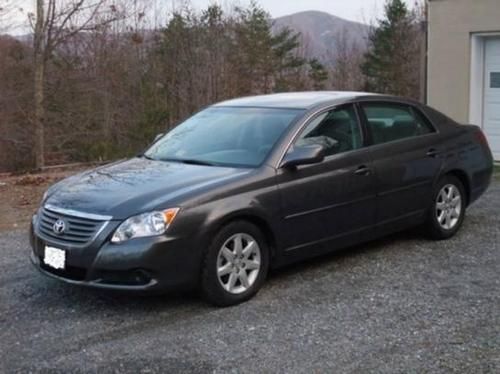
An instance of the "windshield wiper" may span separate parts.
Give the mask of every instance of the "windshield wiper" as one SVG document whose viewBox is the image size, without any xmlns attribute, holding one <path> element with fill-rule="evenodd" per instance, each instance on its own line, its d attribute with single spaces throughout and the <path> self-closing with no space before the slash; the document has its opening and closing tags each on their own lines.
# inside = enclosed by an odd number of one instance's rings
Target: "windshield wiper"
<svg viewBox="0 0 500 374">
<path fill-rule="evenodd" d="M 144 154 L 140 155 L 140 157 L 143 157 L 152 160 L 166 162 L 176 162 L 180 163 L 196 165 L 211 166 L 217 166 L 217 164 L 209 161 L 200 160 L 196 159 L 192 159 L 172 158 L 163 158 L 155 159 L 157 158 L 152 158 Z"/>
<path fill-rule="evenodd" d="M 147 159 L 147 160 L 151 160 L 155 161 L 156 159 L 149 156 L 145 154 L 140 154 L 136 157 L 141 157 Z"/>
<path fill-rule="evenodd" d="M 173 161 L 176 161 L 181 162 L 187 164 L 198 165 L 211 166 L 215 166 L 216 164 L 212 162 L 202 160 L 192 159 L 173 159 Z"/>
</svg>

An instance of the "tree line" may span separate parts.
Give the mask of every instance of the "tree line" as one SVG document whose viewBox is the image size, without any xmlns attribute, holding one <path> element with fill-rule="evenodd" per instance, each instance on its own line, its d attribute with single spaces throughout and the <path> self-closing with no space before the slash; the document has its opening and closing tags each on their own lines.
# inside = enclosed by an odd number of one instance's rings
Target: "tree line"
<svg viewBox="0 0 500 374">
<path fill-rule="evenodd" d="M 150 1 L 132 0 L 70 0 L 63 2 L 52 0 L 37 0 L 35 11 L 27 15 L 33 32 L 22 40 L 5 35 L 0 37 L 0 171 L 35 170 L 46 165 L 81 161 L 107 160 L 133 155 L 145 147 L 157 133 L 163 132 L 194 112 L 215 102 L 239 96 L 277 92 L 332 89 L 377 91 L 419 98 L 420 91 L 421 15 L 410 9 L 400 0 L 387 0 L 384 16 L 370 30 L 367 49 L 349 42 L 345 35 L 339 34 L 334 53 L 327 62 L 309 55 L 303 36 L 289 28 L 273 29 L 272 17 L 254 1 L 245 7 L 224 8 L 213 4 L 198 12 L 187 6 L 170 13 L 162 27 L 156 8 L 152 10 Z M 0 0 L 0 31 L 6 18 L 1 16 L 15 11 L 10 0 Z"/>
</svg>

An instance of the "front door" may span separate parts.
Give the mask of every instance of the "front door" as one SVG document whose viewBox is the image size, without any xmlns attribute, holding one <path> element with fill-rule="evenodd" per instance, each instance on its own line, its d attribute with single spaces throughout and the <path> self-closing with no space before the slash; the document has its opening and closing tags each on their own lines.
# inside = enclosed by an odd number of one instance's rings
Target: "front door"
<svg viewBox="0 0 500 374">
<path fill-rule="evenodd" d="M 321 144 L 327 149 L 324 161 L 318 164 L 298 166 L 294 169 L 278 169 L 277 179 L 281 195 L 283 216 L 284 248 L 289 253 L 300 253 L 301 257 L 311 254 L 316 244 L 327 244 L 322 248 L 328 250 L 344 246 L 360 239 L 365 231 L 374 223 L 375 205 L 375 180 L 367 150 L 363 146 L 363 137 L 355 107 L 351 104 L 324 111 L 308 123 L 292 147 L 310 144 Z"/>
<path fill-rule="evenodd" d="M 500 38 L 487 38 L 485 44 L 485 63 L 484 102 L 483 125 L 483 130 L 486 135 L 495 160 L 500 160 Z"/>
</svg>

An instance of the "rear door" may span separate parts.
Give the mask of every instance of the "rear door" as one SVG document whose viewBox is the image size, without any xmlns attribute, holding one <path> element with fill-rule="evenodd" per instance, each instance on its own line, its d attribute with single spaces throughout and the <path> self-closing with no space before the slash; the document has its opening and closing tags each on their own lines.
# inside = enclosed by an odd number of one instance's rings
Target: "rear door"
<svg viewBox="0 0 500 374">
<path fill-rule="evenodd" d="M 311 165 L 299 166 L 295 169 L 279 169 L 277 176 L 284 216 L 282 221 L 284 236 L 283 241 L 288 253 L 294 252 L 306 256 L 313 253 L 310 246 L 322 243 L 327 244 L 326 250 L 334 249 L 360 240 L 366 230 L 373 225 L 375 216 L 375 179 L 367 150 L 364 146 L 364 140 L 357 111 L 352 103 L 321 112 L 306 125 L 292 147 L 309 144 L 321 144 L 326 147 L 327 153 L 323 162 Z"/>
<path fill-rule="evenodd" d="M 441 152 L 437 130 L 417 107 L 405 103 L 393 102 L 380 102 L 368 101 L 359 103 L 363 119 L 369 134 L 370 152 L 377 178 L 377 209 L 376 220 L 378 226 L 386 226 L 390 229 L 396 230 L 421 220 L 429 205 L 434 181 L 442 166 Z"/>
</svg>

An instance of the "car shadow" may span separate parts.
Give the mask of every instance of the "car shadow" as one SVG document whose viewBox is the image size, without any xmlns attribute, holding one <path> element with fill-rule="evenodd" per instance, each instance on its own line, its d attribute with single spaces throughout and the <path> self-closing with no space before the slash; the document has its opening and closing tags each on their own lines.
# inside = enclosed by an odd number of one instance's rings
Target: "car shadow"
<svg viewBox="0 0 500 374">
<path fill-rule="evenodd" d="M 198 310 L 199 312 L 212 310 L 216 308 L 204 302 L 196 290 L 183 290 L 165 293 L 148 294 L 134 293 L 86 288 L 65 284 L 55 280 L 43 278 L 43 284 L 37 284 L 44 289 L 45 297 L 36 298 L 36 308 L 55 307 L 66 309 L 72 309 L 77 308 L 89 315 L 95 314 L 101 316 L 104 309 L 108 313 L 149 313 L 153 311 Z M 281 283 L 284 279 L 300 274 L 306 276 L 332 264 L 342 266 L 341 262 L 370 253 L 374 253 L 385 250 L 391 244 L 399 242 L 403 248 L 406 241 L 425 240 L 425 238 L 418 228 L 391 235 L 362 244 L 325 254 L 272 270 L 269 276 L 269 282 L 263 287 L 272 287 L 276 283 Z"/>
<path fill-rule="evenodd" d="M 329 252 L 307 259 L 296 262 L 274 269 L 270 272 L 269 279 L 273 281 L 300 273 L 319 270 L 321 268 L 338 262 L 347 260 L 365 255 L 369 253 L 373 254 L 387 249 L 391 244 L 398 243 L 404 248 L 404 242 L 426 241 L 428 240 L 420 227 L 414 228 L 392 234 L 363 243 Z"/>
</svg>

